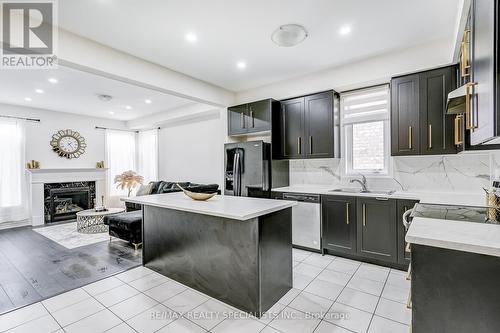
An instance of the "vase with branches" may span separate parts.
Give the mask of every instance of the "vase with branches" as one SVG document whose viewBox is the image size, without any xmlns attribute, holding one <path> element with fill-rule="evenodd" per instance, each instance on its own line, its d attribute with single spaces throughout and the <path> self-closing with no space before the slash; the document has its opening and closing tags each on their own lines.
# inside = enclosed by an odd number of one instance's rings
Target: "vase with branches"
<svg viewBox="0 0 500 333">
<path fill-rule="evenodd" d="M 135 172 L 131 170 L 127 171 L 126 171 L 119 175 L 116 175 L 114 179 L 114 183 L 117 184 L 117 188 L 122 190 L 126 188 L 128 191 L 128 197 L 130 197 L 130 195 L 133 189 L 138 185 L 143 183 L 144 179 L 144 178 Z"/>
</svg>

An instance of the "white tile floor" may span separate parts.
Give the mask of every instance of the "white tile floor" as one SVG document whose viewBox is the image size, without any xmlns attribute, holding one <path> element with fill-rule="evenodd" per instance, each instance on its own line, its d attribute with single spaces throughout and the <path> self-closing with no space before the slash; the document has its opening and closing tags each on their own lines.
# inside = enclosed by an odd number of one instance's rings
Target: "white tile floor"
<svg viewBox="0 0 500 333">
<path fill-rule="evenodd" d="M 261 319 L 256 319 L 210 297 L 197 292 L 146 268 L 140 267 L 1 316 L 0 321 L 0 332 L 46 332 L 123 333 L 134 332 L 147 333 L 226 332 L 301 333 L 305 332 L 326 333 L 408 333 L 411 315 L 405 304 L 409 289 L 409 282 L 405 280 L 405 272 L 331 256 L 322 256 L 318 254 L 294 249 L 294 288 L 277 303 Z"/>
</svg>

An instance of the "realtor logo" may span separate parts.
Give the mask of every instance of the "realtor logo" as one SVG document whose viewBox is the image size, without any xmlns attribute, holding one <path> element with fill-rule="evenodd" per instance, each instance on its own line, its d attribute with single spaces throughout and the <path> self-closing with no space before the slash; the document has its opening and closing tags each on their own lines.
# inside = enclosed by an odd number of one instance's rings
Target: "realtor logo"
<svg viewBox="0 0 500 333">
<path fill-rule="evenodd" d="M 38 1 L 24 2 L 23 1 L 1 1 L 1 25 L 2 31 L 1 68 L 4 69 L 12 68 L 16 69 L 53 68 L 57 67 L 57 58 L 55 54 L 57 38 L 56 5 L 55 0 Z"/>
</svg>

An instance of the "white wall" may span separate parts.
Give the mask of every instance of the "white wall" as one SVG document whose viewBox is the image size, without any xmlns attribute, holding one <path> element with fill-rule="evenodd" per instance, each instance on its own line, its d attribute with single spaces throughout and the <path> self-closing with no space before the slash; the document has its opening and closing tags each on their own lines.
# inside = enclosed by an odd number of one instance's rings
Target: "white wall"
<svg viewBox="0 0 500 333">
<path fill-rule="evenodd" d="M 225 127 L 224 117 L 225 109 L 221 110 L 214 110 L 206 113 L 196 119 L 189 118 L 176 120 L 163 125 L 159 133 L 159 179 L 169 181 L 188 181 L 200 183 L 216 183 L 222 186 L 223 152 L 223 147 L 225 139 Z"/>
<path fill-rule="evenodd" d="M 26 159 L 30 160 L 34 159 L 40 162 L 42 168 L 94 168 L 97 161 L 101 161 L 105 159 L 105 140 L 104 131 L 95 129 L 95 126 L 109 127 L 114 128 L 125 128 L 125 122 L 105 119 L 82 116 L 72 114 L 5 104 L 0 104 L 0 115 L 6 115 L 41 119 L 41 122 L 26 122 Z M 76 159 L 70 159 L 62 158 L 52 151 L 50 144 L 52 135 L 59 130 L 65 129 L 70 129 L 78 131 L 86 140 L 87 146 L 85 153 Z"/>
<path fill-rule="evenodd" d="M 238 92 L 236 96 L 237 104 L 267 98 L 281 99 L 303 95 L 311 93 L 333 89 L 339 92 L 352 89 L 388 82 L 392 76 L 417 71 L 448 64 L 452 61 L 451 52 L 453 48 L 453 43 L 451 39 L 435 41 L 431 43 L 388 53 L 360 61 L 296 78 L 282 81 L 246 91 Z"/>
</svg>

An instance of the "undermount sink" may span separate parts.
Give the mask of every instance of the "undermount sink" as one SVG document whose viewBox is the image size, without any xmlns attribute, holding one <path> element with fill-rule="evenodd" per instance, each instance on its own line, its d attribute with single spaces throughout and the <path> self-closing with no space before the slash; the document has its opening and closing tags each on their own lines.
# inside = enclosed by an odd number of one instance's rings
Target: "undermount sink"
<svg viewBox="0 0 500 333">
<path fill-rule="evenodd" d="M 365 191 L 361 189 L 353 188 L 338 188 L 340 189 L 336 189 L 329 191 L 332 192 L 352 193 L 359 193 L 381 195 L 391 195 L 396 191 L 377 191 L 367 190 Z"/>
</svg>

